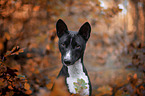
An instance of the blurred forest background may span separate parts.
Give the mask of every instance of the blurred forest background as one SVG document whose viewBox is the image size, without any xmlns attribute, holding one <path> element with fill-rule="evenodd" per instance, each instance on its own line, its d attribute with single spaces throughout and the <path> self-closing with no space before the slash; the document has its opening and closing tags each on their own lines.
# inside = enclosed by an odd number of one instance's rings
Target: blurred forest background
<svg viewBox="0 0 145 96">
<path fill-rule="evenodd" d="M 0 96 L 11 96 L 15 95 L 28 96 L 32 95 L 35 96 L 49 96 L 52 85 L 62 66 L 60 59 L 60 54 L 58 48 L 58 39 L 56 35 L 56 31 L 55 26 L 57 20 L 61 18 L 65 21 L 68 26 L 69 30 L 74 31 L 78 31 L 80 27 L 84 22 L 88 21 L 91 25 L 92 29 L 91 36 L 87 44 L 84 58 L 84 62 L 89 74 L 92 84 L 93 92 L 93 96 L 145 96 L 145 0 L 0 0 Z M 54 96 L 58 93 L 62 96 L 67 96 L 67 93 L 61 91 L 62 87 L 58 87 L 53 94 Z"/>
</svg>

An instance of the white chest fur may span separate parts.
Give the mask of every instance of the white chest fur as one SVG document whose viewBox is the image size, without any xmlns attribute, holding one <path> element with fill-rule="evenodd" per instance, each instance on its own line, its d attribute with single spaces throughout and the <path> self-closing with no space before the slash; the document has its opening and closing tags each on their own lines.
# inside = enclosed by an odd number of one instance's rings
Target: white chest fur
<svg viewBox="0 0 145 96">
<path fill-rule="evenodd" d="M 76 92 L 75 88 L 76 88 L 73 83 L 78 81 L 76 80 L 78 79 L 82 79 L 86 82 L 84 83 L 87 83 L 86 87 L 88 88 L 86 90 L 85 88 L 81 94 L 82 95 L 89 95 L 89 82 L 88 78 L 83 71 L 83 67 L 81 63 L 81 60 L 79 60 L 73 65 L 67 66 L 68 68 L 69 77 L 66 78 L 66 82 L 68 85 L 69 91 L 74 94 L 76 94 Z"/>
</svg>

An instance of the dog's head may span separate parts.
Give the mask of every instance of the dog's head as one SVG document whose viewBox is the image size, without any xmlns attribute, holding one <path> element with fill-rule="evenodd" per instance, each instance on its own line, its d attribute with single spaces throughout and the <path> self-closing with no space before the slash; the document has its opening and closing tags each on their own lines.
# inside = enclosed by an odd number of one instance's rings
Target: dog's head
<svg viewBox="0 0 145 96">
<path fill-rule="evenodd" d="M 72 65 L 83 56 L 86 45 L 86 43 L 88 40 L 90 36 L 91 28 L 90 24 L 87 22 L 82 25 L 78 32 L 68 31 L 68 29 L 65 23 L 60 19 L 59 19 L 56 24 L 57 35 L 59 38 L 59 49 L 61 53 L 62 57 L 61 56 L 62 60 L 62 63 L 67 66 Z"/>
</svg>

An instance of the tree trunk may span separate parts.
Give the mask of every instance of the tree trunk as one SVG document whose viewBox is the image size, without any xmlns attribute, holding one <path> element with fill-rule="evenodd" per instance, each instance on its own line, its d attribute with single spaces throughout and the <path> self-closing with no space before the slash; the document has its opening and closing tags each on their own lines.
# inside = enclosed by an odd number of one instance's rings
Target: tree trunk
<svg viewBox="0 0 145 96">
<path fill-rule="evenodd" d="M 140 12 L 138 12 L 139 14 L 138 29 L 138 38 L 141 42 L 142 46 L 144 44 L 145 40 L 145 15 L 144 17 L 145 11 L 144 13 L 145 10 L 143 9 L 145 5 L 144 6 L 143 2 L 139 2 L 138 10 L 139 9 L 138 11 Z"/>
<path fill-rule="evenodd" d="M 134 36 L 134 40 L 133 41 L 139 40 L 143 46 L 145 43 L 145 1 L 143 0 L 137 1 L 139 0 L 128 0 L 130 1 L 131 9 L 133 10 L 131 10 L 133 21 L 134 19 L 134 23 L 133 24 L 135 28 Z"/>
</svg>

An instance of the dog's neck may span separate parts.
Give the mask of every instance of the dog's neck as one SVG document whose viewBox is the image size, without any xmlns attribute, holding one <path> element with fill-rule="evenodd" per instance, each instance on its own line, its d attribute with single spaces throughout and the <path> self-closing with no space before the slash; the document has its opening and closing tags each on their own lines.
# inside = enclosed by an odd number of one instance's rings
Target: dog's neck
<svg viewBox="0 0 145 96">
<path fill-rule="evenodd" d="M 69 92 L 76 94 L 76 89 L 75 91 L 76 85 L 75 87 L 74 82 L 78 82 L 78 79 L 82 79 L 86 82 L 84 83 L 87 83 L 86 87 L 88 88 L 86 89 L 85 89 L 81 92 L 83 93 L 79 93 L 83 96 L 85 95 L 89 95 L 90 91 L 89 93 L 90 86 L 89 88 L 89 80 L 88 75 L 86 75 L 85 71 L 84 73 L 84 68 L 83 63 L 80 58 L 79 60 L 75 62 L 75 64 L 68 66 L 67 67 L 69 76 L 66 78 L 66 83 L 68 86 Z"/>
<path fill-rule="evenodd" d="M 75 64 L 68 66 L 67 65 L 68 71 L 68 73 L 70 77 L 76 77 L 82 74 L 83 72 L 83 64 L 82 66 L 83 61 L 82 63 L 80 58 L 79 60 L 75 62 Z"/>
</svg>

